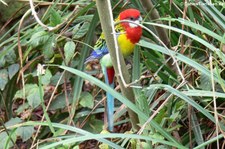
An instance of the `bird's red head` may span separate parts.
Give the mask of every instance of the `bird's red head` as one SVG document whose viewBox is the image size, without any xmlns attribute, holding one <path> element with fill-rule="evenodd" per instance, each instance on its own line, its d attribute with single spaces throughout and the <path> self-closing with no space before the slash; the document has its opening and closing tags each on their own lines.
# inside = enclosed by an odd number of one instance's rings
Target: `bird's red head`
<svg viewBox="0 0 225 149">
<path fill-rule="evenodd" d="M 135 44 L 135 43 L 139 42 L 140 39 L 142 34 L 142 28 L 136 24 L 137 22 L 139 24 L 142 20 L 140 13 L 140 11 L 136 9 L 127 9 L 123 11 L 119 14 L 119 18 L 120 22 L 122 20 L 128 20 L 133 22 L 135 23 L 124 22 L 121 23 L 121 25 L 125 30 L 127 34 L 128 40 L 129 38 L 131 42 Z"/>
<path fill-rule="evenodd" d="M 124 20 L 135 21 L 133 22 L 139 21 L 137 22 L 138 24 L 141 20 L 142 19 L 140 15 L 140 11 L 136 9 L 127 9 L 123 11 L 122 11 L 119 16 L 119 20 Z M 135 24 L 127 23 L 121 23 L 124 28 L 131 27 L 136 27 Z"/>
<path fill-rule="evenodd" d="M 134 9 L 130 8 L 132 9 L 127 9 L 121 12 L 119 16 L 120 18 L 120 20 L 124 20 L 127 19 L 125 20 L 138 19 L 140 16 L 140 11 L 136 9 Z"/>
</svg>

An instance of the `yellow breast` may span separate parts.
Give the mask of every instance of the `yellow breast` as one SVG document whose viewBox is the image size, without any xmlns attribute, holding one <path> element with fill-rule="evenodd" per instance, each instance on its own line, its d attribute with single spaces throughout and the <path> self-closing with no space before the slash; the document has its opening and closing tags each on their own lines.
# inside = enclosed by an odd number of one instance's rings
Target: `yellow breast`
<svg viewBox="0 0 225 149">
<path fill-rule="evenodd" d="M 118 36 L 118 43 L 121 51 L 124 57 L 131 55 L 134 49 L 135 44 L 134 44 L 131 42 L 130 41 L 126 36 L 126 34 L 122 34 Z"/>
</svg>

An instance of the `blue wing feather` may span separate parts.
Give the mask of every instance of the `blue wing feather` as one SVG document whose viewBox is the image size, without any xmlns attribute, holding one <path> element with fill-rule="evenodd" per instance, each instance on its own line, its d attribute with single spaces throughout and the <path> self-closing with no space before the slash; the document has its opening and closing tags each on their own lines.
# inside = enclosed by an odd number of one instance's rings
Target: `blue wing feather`
<svg viewBox="0 0 225 149">
<path fill-rule="evenodd" d="M 107 46 L 105 45 L 103 46 L 99 49 L 93 50 L 89 57 L 85 60 L 85 63 L 87 63 L 96 59 L 100 59 L 105 55 L 109 53 L 108 50 Z"/>
<path fill-rule="evenodd" d="M 94 49 L 90 55 L 86 60 L 85 63 L 87 63 L 91 61 L 96 59 L 100 59 L 105 55 L 108 53 L 109 53 L 108 50 L 104 36 L 103 32 L 97 41 L 94 47 Z"/>
<path fill-rule="evenodd" d="M 94 47 L 94 49 L 88 58 L 86 58 L 85 63 L 85 64 L 94 60 L 99 59 L 100 59 L 105 55 L 109 53 L 106 43 L 104 36 L 103 32 L 97 41 Z M 121 30 L 121 28 L 117 28 L 116 32 L 120 32 Z M 117 38 L 119 35 L 120 34 L 116 34 Z"/>
</svg>

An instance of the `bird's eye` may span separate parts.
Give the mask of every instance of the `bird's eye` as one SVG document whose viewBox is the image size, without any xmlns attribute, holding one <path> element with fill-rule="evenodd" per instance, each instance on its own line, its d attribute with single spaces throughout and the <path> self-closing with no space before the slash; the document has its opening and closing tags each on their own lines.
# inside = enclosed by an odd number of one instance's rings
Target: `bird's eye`
<svg viewBox="0 0 225 149">
<path fill-rule="evenodd" d="M 130 20 L 134 20 L 134 17 L 130 17 Z"/>
</svg>

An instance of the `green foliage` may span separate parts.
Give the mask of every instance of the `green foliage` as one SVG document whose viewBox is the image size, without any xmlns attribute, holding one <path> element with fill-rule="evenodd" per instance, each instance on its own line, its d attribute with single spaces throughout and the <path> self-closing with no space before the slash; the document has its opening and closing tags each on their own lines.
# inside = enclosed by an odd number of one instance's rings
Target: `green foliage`
<svg viewBox="0 0 225 149">
<path fill-rule="evenodd" d="M 95 106 L 94 105 L 93 97 L 90 93 L 86 92 L 82 92 L 81 94 L 80 101 L 81 102 L 79 102 L 82 107 L 87 107 L 91 109 Z"/>
<path fill-rule="evenodd" d="M 87 32 L 90 25 L 90 22 L 84 21 L 86 22 L 82 22 L 74 26 L 74 28 L 72 32 L 73 32 L 73 39 L 79 39 L 83 37 Z M 92 15 L 91 17 L 93 17 Z"/>
<path fill-rule="evenodd" d="M 5 87 L 8 82 L 8 73 L 7 69 L 3 69 L 1 70 L 0 71 L 0 89 L 3 90 L 4 90 Z"/>
<path fill-rule="evenodd" d="M 62 19 L 58 11 L 55 10 L 51 8 L 50 13 L 50 24 L 51 26 L 55 26 L 61 23 L 62 23 Z"/>
<path fill-rule="evenodd" d="M 19 70 L 19 64 L 13 64 L 9 66 L 8 69 L 9 79 L 11 80 L 12 79 L 15 74 L 16 76 L 16 74 Z"/>
<path fill-rule="evenodd" d="M 11 132 L 10 135 L 10 137 L 6 132 L 2 132 L 1 134 L 0 132 L 0 141 L 1 139 L 0 144 L 1 148 L 0 146 L 1 149 L 13 147 L 14 145 L 13 144 L 13 140 L 15 143 L 16 139 L 16 133 L 15 132 Z"/>
<path fill-rule="evenodd" d="M 64 47 L 65 57 L 65 61 L 66 65 L 68 65 L 70 61 L 73 57 L 75 51 L 76 45 L 73 43 L 75 42 L 69 41 L 67 42 L 66 43 Z"/>
<path fill-rule="evenodd" d="M 18 135 L 18 134 L 20 135 L 21 133 L 17 133 L 12 129 L 8 130 L 7 130 L 0 133 L 0 147 L 1 149 L 13 147 L 15 144 L 16 139 Z M 23 121 L 20 118 L 16 117 L 17 118 L 13 118 L 9 120 L 9 121 L 4 124 L 6 126 L 4 127 L 9 127 L 17 124 Z"/>
<path fill-rule="evenodd" d="M 43 30 L 42 30 L 40 31 L 39 31 L 33 34 L 31 37 L 30 42 L 29 40 L 30 46 L 32 46 L 34 48 L 38 46 L 43 45 L 45 42 L 46 44 L 46 42 L 49 38 L 50 37 L 48 32 L 47 32 Z"/>
<path fill-rule="evenodd" d="M 155 20 L 150 20 L 148 16 L 152 12 L 146 12 L 140 1 L 131 0 L 128 6 L 123 1 L 119 3 L 113 2 L 115 17 L 123 9 L 131 7 L 139 9 L 144 19 L 143 25 L 155 33 L 155 28 L 160 27 L 167 30 L 170 44 L 166 47 L 148 31 L 144 30 L 142 39 L 136 48 L 133 59 L 130 63 L 132 65 L 130 73 L 134 82 L 131 86 L 135 94 L 136 103 L 132 103 L 120 93 L 120 90 L 114 90 L 101 81 L 102 77 L 99 64 L 95 62 L 85 65 L 84 62 L 101 31 L 95 2 L 79 0 L 75 2 L 70 0 L 63 2 L 55 1 L 53 5 L 47 5 L 48 9 L 40 5 L 38 15 L 42 22 L 49 27 L 57 27 L 52 32 L 38 24 L 36 20 L 25 17 L 23 21 L 21 16 L 9 23 L 5 32 L 1 30 L 0 47 L 0 148 L 20 147 L 25 143 L 29 149 L 31 142 L 41 148 L 77 148 L 92 143 L 96 140 L 95 146 L 101 148 L 150 148 L 163 149 L 172 147 L 181 149 L 191 148 L 208 148 L 216 145 L 218 139 L 219 149 L 225 141 L 221 131 L 225 131 L 224 118 L 225 79 L 224 65 L 225 61 L 224 49 L 225 45 L 225 27 L 224 8 L 219 1 L 212 1 L 213 5 L 204 4 L 201 0 L 198 5 L 193 2 L 185 3 L 179 0 L 171 1 L 158 1 L 154 4 L 164 24 L 160 24 Z M 108 127 L 104 120 L 104 102 L 105 92 L 109 92 L 116 98 L 115 133 L 109 133 L 104 129 Z M 138 115 L 141 131 L 131 134 L 132 127 L 129 122 L 133 117 L 128 117 L 127 112 L 126 106 Z M 218 135 L 216 132 L 216 127 L 220 127 Z M 20 20 L 23 24 L 18 31 Z M 73 11 L 75 4 L 80 6 Z M 186 4 L 187 12 L 183 11 Z M 0 22 L 6 23 L 2 19 Z M 172 58 L 168 61 L 167 57 Z M 216 119 L 218 115 L 218 124 Z M 107 133 L 100 133 L 106 131 Z"/>
<path fill-rule="evenodd" d="M 28 103 L 31 107 L 35 108 L 40 105 L 41 101 L 41 99 L 38 85 L 34 84 L 26 84 L 24 88 L 20 90 L 17 91 L 14 97 L 14 99 L 25 99 L 23 98 L 27 99 Z"/>
<path fill-rule="evenodd" d="M 20 136 L 21 137 L 23 142 L 24 142 L 31 138 L 33 134 L 35 131 L 33 126 L 28 126 L 24 127 L 19 127 L 16 131 L 17 136 Z"/>
</svg>

